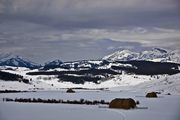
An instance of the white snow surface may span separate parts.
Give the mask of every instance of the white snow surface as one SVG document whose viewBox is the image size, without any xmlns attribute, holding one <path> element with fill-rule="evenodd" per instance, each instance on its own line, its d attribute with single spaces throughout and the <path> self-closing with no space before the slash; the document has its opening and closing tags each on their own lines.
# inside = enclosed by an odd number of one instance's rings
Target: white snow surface
<svg viewBox="0 0 180 120">
<path fill-rule="evenodd" d="M 37 92 L 19 93 L 10 93 L 0 94 L 0 119 L 3 120 L 59 120 L 57 119 L 66 120 L 101 120 L 99 119 L 108 120 L 153 120 L 151 119 L 158 120 L 179 120 L 180 116 L 179 114 L 180 106 L 179 107 L 180 100 L 180 96 L 176 95 L 170 95 L 160 94 L 158 98 L 145 98 L 145 91 L 138 92 L 129 90 L 113 91 L 107 91 L 89 90 L 91 91 L 85 90 L 76 90 L 76 93 L 66 93 L 65 90 L 60 90 L 58 91 L 41 91 Z M 128 110 L 118 109 L 110 109 L 105 105 L 82 105 L 62 104 L 58 104 L 36 103 L 26 103 L 4 102 L 2 100 L 2 98 L 33 98 L 52 99 L 75 100 L 79 100 L 82 98 L 86 100 L 101 100 L 110 101 L 115 98 L 132 98 L 139 101 L 141 103 L 137 106 L 140 108 L 146 107 L 146 109 L 132 109 Z"/>
<path fill-rule="evenodd" d="M 137 58 L 139 54 L 135 52 L 133 52 L 129 50 L 123 50 L 121 51 L 117 51 L 114 53 L 104 57 L 103 59 L 106 60 L 116 61 L 117 60 L 133 60 L 137 59 Z"/>
<path fill-rule="evenodd" d="M 117 51 L 111 54 L 104 57 L 103 60 L 117 61 L 118 60 L 122 61 L 135 60 L 142 60 L 158 62 L 167 62 L 180 63 L 180 49 L 174 50 L 167 50 L 160 48 L 153 48 L 152 50 L 148 50 L 139 52 L 136 52 L 128 50 L 123 50 Z"/>
<path fill-rule="evenodd" d="M 13 90 L 35 90 L 38 92 L 12 93 L 6 93 L 0 94 L 0 120 L 65 120 L 126 120 L 179 120 L 180 116 L 179 114 L 180 108 L 180 74 L 170 75 L 158 75 L 154 76 L 138 75 L 129 75 L 124 73 L 121 75 L 111 76 L 110 78 L 106 79 L 98 84 L 87 82 L 84 84 L 75 84 L 68 82 L 58 82 L 56 76 L 51 75 L 46 75 L 30 76 L 25 74 L 33 70 L 25 68 L 15 67 L 10 67 L 15 70 L 5 70 L 4 68 L 0 68 L 4 71 L 22 75 L 27 78 L 32 79 L 31 84 L 26 84 L 22 82 L 12 81 L 6 81 L 0 80 L 0 90 L 6 90 L 4 89 Z M 105 105 L 83 105 L 61 104 L 34 103 L 26 103 L 4 102 L 1 100 L 4 98 L 31 98 L 52 99 L 75 100 L 79 100 L 82 98 L 86 100 L 101 100 L 110 101 L 115 98 L 132 98 L 139 101 L 141 103 L 137 106 L 140 108 L 146 107 L 148 109 L 133 109 L 129 110 L 117 109 L 110 109 Z M 94 88 L 90 90 L 79 90 L 75 89 L 76 93 L 66 93 L 66 88 L 72 88 L 70 87 Z M 153 91 L 159 92 L 162 94 L 158 94 L 158 98 L 145 98 L 146 93 Z M 95 88 L 109 88 L 104 90 L 98 90 Z M 167 93 L 171 93 L 171 95 L 167 95 Z M 32 71 L 38 71 L 37 69 Z"/>
</svg>

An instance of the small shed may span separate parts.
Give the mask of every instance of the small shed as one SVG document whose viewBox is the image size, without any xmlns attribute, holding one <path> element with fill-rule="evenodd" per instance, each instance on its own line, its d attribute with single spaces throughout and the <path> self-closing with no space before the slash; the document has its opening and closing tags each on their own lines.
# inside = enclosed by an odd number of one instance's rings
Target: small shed
<svg viewBox="0 0 180 120">
<path fill-rule="evenodd" d="M 75 92 L 72 88 L 68 88 L 66 92 L 69 93 L 75 93 Z"/>
<path fill-rule="evenodd" d="M 155 92 L 150 92 L 146 94 L 146 97 L 151 98 L 157 98 L 157 93 Z"/>
<path fill-rule="evenodd" d="M 112 100 L 109 105 L 109 108 L 114 108 L 127 109 L 135 108 L 136 107 L 136 103 L 135 100 L 134 100 L 131 98 L 116 98 Z"/>
</svg>

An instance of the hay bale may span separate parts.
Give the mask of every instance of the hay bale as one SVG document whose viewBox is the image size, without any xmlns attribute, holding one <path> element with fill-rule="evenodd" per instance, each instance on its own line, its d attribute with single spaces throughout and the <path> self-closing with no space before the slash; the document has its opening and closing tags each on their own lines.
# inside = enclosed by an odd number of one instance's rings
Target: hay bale
<svg viewBox="0 0 180 120">
<path fill-rule="evenodd" d="M 71 88 L 69 88 L 69 90 L 68 88 L 66 92 L 69 93 L 75 93 L 75 91 Z"/>
<path fill-rule="evenodd" d="M 120 98 L 116 98 L 112 100 L 109 105 L 109 108 L 114 108 L 127 109 L 135 108 L 136 106 L 136 102 L 131 98 L 124 99 Z"/>
<path fill-rule="evenodd" d="M 151 98 L 157 98 L 157 93 L 155 92 L 150 92 L 146 94 L 146 97 Z"/>
</svg>

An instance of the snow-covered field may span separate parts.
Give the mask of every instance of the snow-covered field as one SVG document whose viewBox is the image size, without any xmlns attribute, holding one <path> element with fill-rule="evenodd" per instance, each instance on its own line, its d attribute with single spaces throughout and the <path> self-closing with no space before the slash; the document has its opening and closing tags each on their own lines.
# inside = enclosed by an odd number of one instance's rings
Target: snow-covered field
<svg viewBox="0 0 180 120">
<path fill-rule="evenodd" d="M 145 75 L 129 75 L 127 74 L 117 75 L 107 80 L 103 81 L 98 84 L 87 82 L 84 84 L 75 84 L 68 82 L 60 82 L 53 76 L 42 75 L 40 76 L 29 76 L 25 74 L 30 70 L 28 69 L 21 70 L 22 68 L 14 71 L 10 70 L 6 70 L 4 71 L 22 75 L 26 78 L 31 78 L 32 80 L 30 84 L 26 84 L 22 82 L 14 81 L 6 81 L 0 80 L 0 90 L 37 90 L 37 92 L 13 93 L 0 93 L 0 120 L 102 120 L 100 119 L 107 120 L 180 120 L 180 115 L 179 113 L 180 109 L 180 74 L 170 75 L 147 76 Z M 37 103 L 26 103 L 6 102 L 1 100 L 4 98 L 31 98 L 52 99 L 75 100 L 85 99 L 86 100 L 101 100 L 110 101 L 115 98 L 132 98 L 139 101 L 138 109 L 125 110 L 121 109 L 109 109 L 108 106 L 94 105 L 83 105 L 61 104 Z M 78 87 L 94 89 L 97 88 L 109 88 L 104 90 L 85 90 L 81 89 L 79 90 L 75 89 L 76 93 L 72 93 L 68 94 L 65 88 L 70 88 L 73 87 Z M 145 98 L 146 93 L 153 91 L 159 92 L 162 94 L 158 94 L 159 98 Z M 147 109 L 139 109 L 144 107 L 147 107 Z M 171 95 L 167 95 L 167 93 L 171 93 Z"/>
<path fill-rule="evenodd" d="M 0 119 L 3 120 L 60 120 L 101 120 L 99 119 L 108 120 L 165 120 L 179 120 L 180 116 L 179 114 L 180 106 L 180 96 L 176 95 L 170 95 L 160 94 L 158 98 L 145 98 L 145 91 L 137 92 L 128 90 L 116 91 L 103 91 L 93 90 L 89 91 L 85 90 L 77 90 L 76 93 L 66 93 L 64 89 L 59 91 L 41 91 L 37 92 L 19 93 L 0 94 Z M 62 104 L 58 104 L 36 103 L 26 103 L 4 102 L 1 99 L 5 97 L 12 98 L 34 98 L 55 99 L 74 100 L 78 100 L 82 98 L 89 100 L 99 100 L 103 99 L 104 100 L 109 101 L 115 98 L 128 98 L 130 97 L 141 102 L 137 107 L 147 107 L 147 109 L 133 109 L 129 110 L 117 109 L 110 109 L 106 106 L 102 108 L 97 105 L 82 105 Z"/>
<path fill-rule="evenodd" d="M 169 92 L 173 94 L 177 94 L 180 95 L 180 74 L 170 75 L 147 76 L 145 75 L 129 75 L 125 74 L 123 75 L 117 75 L 107 80 L 103 81 L 98 84 L 97 84 L 90 82 L 85 82 L 85 84 L 74 84 L 70 82 L 58 82 L 58 79 L 53 76 L 43 75 L 36 76 L 32 76 L 24 75 L 24 76 L 32 79 L 31 83 L 30 84 L 26 84 L 22 82 L 14 81 L 6 81 L 0 80 L 0 90 L 48 90 L 58 90 L 64 88 L 73 88 L 77 87 L 94 89 L 99 88 L 107 88 L 111 90 L 127 90 L 142 91 L 148 92 L 149 91 L 155 91 L 164 93 L 168 93 Z"/>
<path fill-rule="evenodd" d="M 24 82 L 12 81 L 4 81 L 0 80 L 0 90 L 6 90 L 4 89 L 13 90 L 33 90 L 37 88 L 40 90 L 57 90 L 63 88 L 73 88 L 77 87 L 94 89 L 99 88 L 108 88 L 121 87 L 126 86 L 124 87 L 131 86 L 138 85 L 138 84 L 150 81 L 156 79 L 149 76 L 145 76 L 143 75 L 139 76 L 135 75 L 117 75 L 110 79 L 103 81 L 102 81 L 98 84 L 97 84 L 90 82 L 86 82 L 83 84 L 76 84 L 69 82 L 59 82 L 59 80 L 53 76 L 47 75 L 40 75 L 33 77 L 31 75 L 32 80 L 30 84 L 22 83 Z M 166 76 L 162 76 L 163 79 Z"/>
</svg>

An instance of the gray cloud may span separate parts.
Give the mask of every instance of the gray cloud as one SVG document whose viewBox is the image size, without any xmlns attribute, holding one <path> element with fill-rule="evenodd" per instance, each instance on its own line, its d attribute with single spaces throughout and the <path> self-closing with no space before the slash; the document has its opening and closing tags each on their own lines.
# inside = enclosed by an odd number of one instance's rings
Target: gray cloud
<svg viewBox="0 0 180 120">
<path fill-rule="evenodd" d="M 143 25 L 149 26 L 153 25 L 158 26 L 177 27 L 177 22 L 179 25 L 179 13 L 180 15 L 179 8 L 179 4 L 178 0 L 133 0 L 135 1 L 129 0 L 97 0 L 56 0 L 1 0 L 1 13 L 4 15 L 10 16 L 17 19 L 22 19 L 28 21 L 35 22 L 40 24 L 44 24 L 48 25 L 55 26 L 62 29 L 83 28 L 98 28 L 124 26 L 145 26 Z"/>
<path fill-rule="evenodd" d="M 100 58 L 118 49 L 128 48 L 136 50 L 143 49 L 147 49 L 151 47 L 163 47 L 172 49 L 179 48 L 180 44 L 180 4 L 179 0 L 112 0 L 47 0 L 0 0 L 0 50 L 2 53 L 6 52 L 19 54 L 36 60 L 40 62 L 46 60 L 57 58 L 65 60 L 90 59 Z"/>
</svg>

